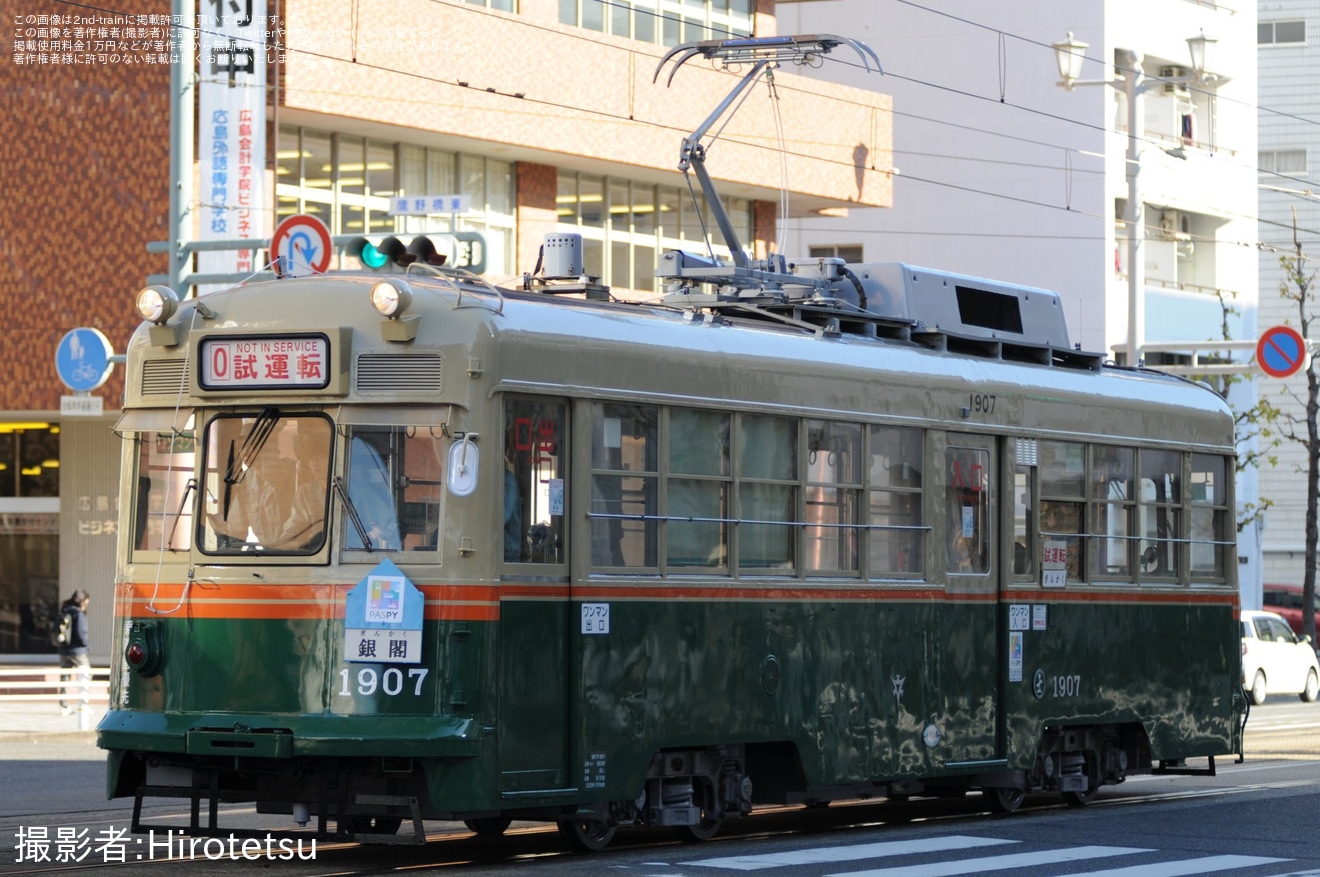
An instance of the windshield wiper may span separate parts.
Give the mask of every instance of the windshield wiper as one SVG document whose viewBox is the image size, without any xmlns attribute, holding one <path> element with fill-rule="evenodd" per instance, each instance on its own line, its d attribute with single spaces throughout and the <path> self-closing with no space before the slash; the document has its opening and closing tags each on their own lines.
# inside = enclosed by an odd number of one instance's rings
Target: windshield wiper
<svg viewBox="0 0 1320 877">
<path fill-rule="evenodd" d="M 167 550 L 173 550 L 174 546 L 173 541 L 178 522 L 186 505 L 188 498 L 192 491 L 196 489 L 198 483 L 196 478 L 189 478 L 185 486 L 185 489 L 179 505 L 174 514 L 172 522 L 169 529 L 169 537 L 167 541 Z"/>
<path fill-rule="evenodd" d="M 264 408 L 255 419 L 252 428 L 236 452 L 233 439 L 230 443 L 226 472 L 223 480 L 225 487 L 223 498 L 222 519 L 227 520 L 232 497 L 232 486 L 241 483 L 250 467 L 265 445 L 280 417 L 279 410 L 275 408 Z"/>
<path fill-rule="evenodd" d="M 333 490 L 340 500 L 348 514 L 350 520 L 363 543 L 365 550 L 370 552 L 374 550 L 369 534 L 362 522 L 359 514 L 347 493 L 339 476 L 334 476 L 332 483 Z"/>
</svg>

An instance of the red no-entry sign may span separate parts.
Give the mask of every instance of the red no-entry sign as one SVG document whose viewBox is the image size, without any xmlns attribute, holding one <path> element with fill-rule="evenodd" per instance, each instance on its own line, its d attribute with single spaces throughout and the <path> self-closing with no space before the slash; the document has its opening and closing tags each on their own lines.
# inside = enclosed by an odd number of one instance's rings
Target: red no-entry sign
<svg viewBox="0 0 1320 877">
<path fill-rule="evenodd" d="M 1256 361 L 1261 370 L 1272 377 L 1281 378 L 1289 377 L 1307 366 L 1309 362 L 1309 355 L 1306 343 L 1300 333 L 1288 326 L 1275 326 L 1262 333 L 1256 346 Z"/>
</svg>

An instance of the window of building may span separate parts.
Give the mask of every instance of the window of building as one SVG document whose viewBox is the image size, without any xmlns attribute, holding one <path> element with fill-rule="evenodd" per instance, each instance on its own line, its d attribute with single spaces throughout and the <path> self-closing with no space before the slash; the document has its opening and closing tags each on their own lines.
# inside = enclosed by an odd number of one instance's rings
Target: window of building
<svg viewBox="0 0 1320 877">
<path fill-rule="evenodd" d="M 695 205 L 686 190 L 582 173 L 559 170 L 556 203 L 560 230 L 582 235 L 584 269 L 588 275 L 600 277 L 617 291 L 656 292 L 655 267 L 659 254 L 672 248 L 706 253 L 707 246 L 703 231 L 712 233 L 715 253 L 727 258 L 729 250 L 722 244 L 704 198 L 699 196 Z M 725 208 L 741 241 L 749 247 L 752 241 L 752 204 L 747 199 L 725 199 Z"/>
<path fill-rule="evenodd" d="M 277 154 L 277 219 L 300 213 L 313 214 L 325 221 L 333 235 L 438 234 L 454 231 L 477 231 L 486 238 L 487 273 L 510 274 L 515 272 L 516 184 L 513 163 L 469 154 L 282 125 Z M 390 216 L 390 198 L 399 195 L 442 195 L 462 194 L 470 197 L 471 211 L 460 215 L 444 213 L 421 216 Z M 341 268 L 359 268 L 352 257 L 341 256 Z"/>
<path fill-rule="evenodd" d="M 1259 169 L 1262 174 L 1278 174 L 1294 176 L 1303 176 L 1307 174 L 1307 150 L 1303 148 L 1287 150 L 1261 150 L 1258 157 Z"/>
<path fill-rule="evenodd" d="M 509 12 L 517 12 L 517 5 L 515 0 L 466 0 L 466 2 L 471 4 Z"/>
<path fill-rule="evenodd" d="M 1306 43 L 1305 20 L 1291 20 L 1289 21 L 1278 21 L 1258 22 L 1258 45 L 1300 44 Z"/>
<path fill-rule="evenodd" d="M 59 493 L 59 425 L 43 422 L 0 422 L 0 497 L 30 498 L 43 497 L 57 497 Z"/>
<path fill-rule="evenodd" d="M 754 34 L 753 0 L 559 0 L 559 19 L 562 23 L 647 42 L 673 46 L 683 43 Z"/>
<path fill-rule="evenodd" d="M 810 258 L 840 258 L 851 265 L 863 262 L 863 245 L 815 245 L 808 248 Z"/>
</svg>

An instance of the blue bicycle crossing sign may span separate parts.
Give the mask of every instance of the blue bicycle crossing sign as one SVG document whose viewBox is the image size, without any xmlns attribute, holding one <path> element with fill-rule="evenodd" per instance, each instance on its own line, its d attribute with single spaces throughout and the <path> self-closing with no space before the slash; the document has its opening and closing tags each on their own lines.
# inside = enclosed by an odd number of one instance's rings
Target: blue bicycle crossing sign
<svg viewBox="0 0 1320 877">
<path fill-rule="evenodd" d="M 85 392 L 100 388 L 108 378 L 112 367 L 113 349 L 105 335 L 96 328 L 80 327 L 67 332 L 58 344 L 56 352 L 56 369 L 61 381 L 73 392 Z"/>
</svg>

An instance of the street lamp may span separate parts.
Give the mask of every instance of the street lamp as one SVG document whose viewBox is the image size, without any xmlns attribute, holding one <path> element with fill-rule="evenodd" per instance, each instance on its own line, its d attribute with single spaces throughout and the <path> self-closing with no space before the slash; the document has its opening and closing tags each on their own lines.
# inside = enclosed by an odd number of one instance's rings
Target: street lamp
<svg viewBox="0 0 1320 877">
<path fill-rule="evenodd" d="M 1069 31 L 1064 41 L 1053 43 L 1062 87 L 1069 91 L 1080 85 L 1109 85 L 1126 95 L 1128 121 L 1127 127 L 1128 141 L 1125 164 L 1128 193 L 1124 219 L 1128 234 L 1128 323 L 1126 348 L 1130 365 L 1141 364 L 1145 332 L 1144 296 L 1145 268 L 1142 250 L 1145 236 L 1144 209 L 1140 187 L 1141 148 L 1144 137 L 1144 93 L 1151 85 L 1144 75 L 1142 54 L 1130 49 L 1115 49 L 1124 75 L 1108 80 L 1080 80 L 1081 68 L 1089 44 L 1075 38 Z M 1216 41 L 1202 33 L 1187 40 L 1194 73 L 1189 77 L 1159 78 L 1154 84 L 1195 82 L 1204 83 L 1218 78 L 1208 72 Z"/>
</svg>

